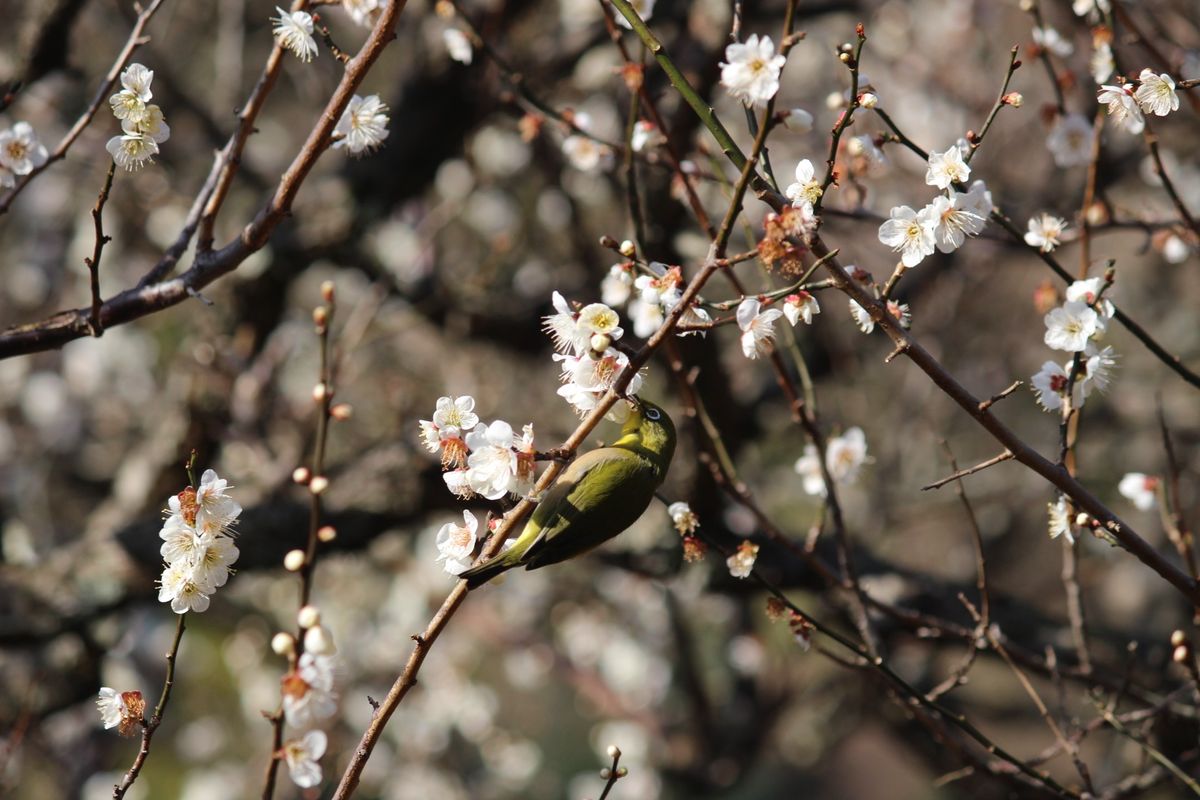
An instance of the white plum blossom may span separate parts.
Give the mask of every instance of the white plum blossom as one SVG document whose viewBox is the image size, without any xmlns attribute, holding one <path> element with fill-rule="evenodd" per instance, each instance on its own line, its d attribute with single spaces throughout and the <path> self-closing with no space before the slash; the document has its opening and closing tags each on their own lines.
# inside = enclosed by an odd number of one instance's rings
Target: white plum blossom
<svg viewBox="0 0 1200 800">
<path fill-rule="evenodd" d="M 637 298 L 631 300 L 627 309 L 633 325 L 634 334 L 640 338 L 648 338 L 665 322 L 665 315 L 659 303 L 649 303 Z"/>
<path fill-rule="evenodd" d="M 1025 243 L 1045 253 L 1052 252 L 1061 242 L 1060 238 L 1067 226 L 1067 221 L 1045 212 L 1029 220 L 1027 232 L 1024 237 Z"/>
<path fill-rule="evenodd" d="M 422 443 L 429 452 L 434 453 L 442 452 L 442 465 L 447 468 L 464 466 L 466 462 L 467 446 L 464 439 L 466 431 L 471 430 L 478 424 L 480 418 L 474 413 L 475 399 L 468 395 L 458 397 L 443 396 L 438 399 L 432 420 L 419 420 Z"/>
<path fill-rule="evenodd" d="M 854 426 L 840 436 L 832 437 L 826 443 L 825 466 L 834 482 L 840 485 L 852 485 L 857 479 L 863 465 L 873 460 L 868 456 L 865 435 L 861 428 Z M 805 446 L 804 454 L 795 462 L 794 470 L 801 476 L 803 489 L 809 495 L 825 497 L 826 487 L 817 448 L 811 443 Z"/>
<path fill-rule="evenodd" d="M 40 142 L 33 128 L 29 123 L 21 121 L 14 124 L 11 129 L 0 133 L 0 167 L 16 175 L 26 175 L 45 164 L 48 159 L 47 149 Z"/>
<path fill-rule="evenodd" d="M 863 333 L 869 334 L 873 332 L 875 324 L 874 320 L 866 309 L 854 299 L 849 299 L 849 308 L 852 318 Z"/>
<path fill-rule="evenodd" d="M 1047 329 L 1044 336 L 1045 344 L 1051 348 L 1068 352 L 1079 352 L 1084 350 L 1089 340 L 1097 331 L 1098 317 L 1097 312 L 1083 302 L 1069 301 L 1052 310 L 1043 318 Z"/>
<path fill-rule="evenodd" d="M 812 114 L 804 109 L 799 107 L 788 110 L 783 116 L 783 123 L 788 130 L 798 133 L 805 133 L 813 129 L 814 119 Z"/>
<path fill-rule="evenodd" d="M 802 290 L 784 297 L 782 312 L 791 325 L 795 326 L 801 320 L 811 325 L 813 316 L 820 313 L 820 308 L 817 299 L 811 293 Z"/>
<path fill-rule="evenodd" d="M 674 526 L 681 536 L 691 535 L 700 525 L 697 516 L 686 502 L 679 501 L 670 504 L 667 510 Z"/>
<path fill-rule="evenodd" d="M 1102 84 L 1111 77 L 1116 68 L 1111 46 L 1107 41 L 1095 44 L 1089 60 L 1089 69 L 1096 84 Z"/>
<path fill-rule="evenodd" d="M 956 183 L 964 183 L 969 177 L 971 170 L 969 165 L 964 161 L 963 152 L 958 146 L 953 146 L 942 152 L 933 152 L 929 154 L 927 171 L 925 177 L 926 184 L 934 186 L 940 189 L 946 189 Z"/>
<path fill-rule="evenodd" d="M 634 282 L 633 265 L 626 262 L 612 265 L 609 271 L 601 282 L 601 301 L 609 306 L 618 306 L 628 302 L 632 294 Z"/>
<path fill-rule="evenodd" d="M 609 170 L 613 165 L 615 160 L 614 155 L 609 147 L 596 141 L 586 134 L 591 130 L 592 122 L 590 115 L 585 112 L 576 112 L 572 120 L 575 127 L 579 131 L 568 136 L 562 142 L 561 149 L 571 166 L 583 172 L 600 172 Z"/>
<path fill-rule="evenodd" d="M 1172 233 L 1163 241 L 1161 251 L 1164 258 L 1168 263 L 1177 264 L 1182 263 L 1190 257 L 1192 248 L 1183 238 L 1176 234 Z"/>
<path fill-rule="evenodd" d="M 774 45 L 770 37 L 751 34 L 744 43 L 729 44 L 725 50 L 725 62 L 721 63 L 721 82 L 730 94 L 745 105 L 757 108 L 765 107 L 769 100 L 778 92 L 780 73 L 786 61 L 785 56 L 776 54 Z"/>
<path fill-rule="evenodd" d="M 227 480 L 220 478 L 214 470 L 208 469 L 203 472 L 199 487 L 195 490 L 196 516 L 195 526 L 202 533 L 225 532 L 232 526 L 242 511 L 242 506 L 226 493 L 230 487 Z"/>
<path fill-rule="evenodd" d="M 1093 390 L 1103 393 L 1107 390 L 1116 361 L 1113 350 L 1110 346 L 1099 350 L 1089 343 L 1083 354 L 1079 373 L 1076 374 L 1071 393 L 1071 408 L 1082 408 Z M 1039 372 L 1031 378 L 1031 388 L 1035 393 L 1038 404 L 1047 411 L 1055 411 L 1062 408 L 1074 363 L 1074 358 L 1062 364 L 1051 361 L 1045 361 Z"/>
<path fill-rule="evenodd" d="M 342 7 L 356 24 L 365 27 L 372 27 L 380 12 L 386 0 L 342 0 Z"/>
<path fill-rule="evenodd" d="M 1124 475 L 1118 485 L 1118 492 L 1133 503 L 1138 510 L 1147 511 L 1152 510 L 1157 504 L 1157 492 L 1160 482 L 1159 477 L 1136 472 L 1131 472 Z"/>
<path fill-rule="evenodd" d="M 342 115 L 334 130 L 335 139 L 333 143 L 334 148 L 345 148 L 352 156 L 359 156 L 370 153 L 382 145 L 389 135 L 388 125 L 390 121 L 388 106 L 376 95 L 372 94 L 365 97 L 354 95 Z"/>
<path fill-rule="evenodd" d="M 1060 495 L 1055 503 L 1047 503 L 1048 519 L 1048 530 L 1050 538 L 1054 539 L 1064 535 L 1070 543 L 1074 543 L 1070 510 L 1065 496 Z"/>
<path fill-rule="evenodd" d="M 145 700 L 139 691 L 120 692 L 110 687 L 101 687 L 96 702 L 105 729 L 117 728 L 120 735 L 131 736 L 142 723 L 145 707 Z"/>
<path fill-rule="evenodd" d="M 1056 119 L 1047 137 L 1046 144 L 1052 155 L 1057 166 L 1064 168 L 1086 165 L 1091 159 L 1092 126 L 1086 117 L 1077 113 L 1069 113 Z"/>
<path fill-rule="evenodd" d="M 679 326 L 698 325 L 707 325 L 711 323 L 712 319 L 709 313 L 704 309 L 695 305 L 689 305 L 684 311 L 680 317 L 678 322 Z M 692 330 L 678 330 L 677 335 L 681 337 L 698 334 L 702 338 L 706 336 L 707 331 L 703 329 L 694 329 Z"/>
<path fill-rule="evenodd" d="M 639 120 L 634 127 L 631 139 L 631 146 L 635 152 L 643 152 L 666 143 L 666 138 L 654 123 L 646 120 Z M 623 16 L 617 18 L 623 21 Z"/>
<path fill-rule="evenodd" d="M 159 602 L 170 603 L 173 612 L 183 614 L 189 611 L 202 612 L 209 608 L 211 596 L 217 587 L 210 583 L 201 582 L 194 565 L 184 559 L 167 566 L 160 579 Z"/>
<path fill-rule="evenodd" d="M 911 268 L 920 263 L 925 257 L 934 253 L 936 245 L 935 230 L 937 223 L 929 206 L 918 212 L 907 206 L 902 205 L 891 209 L 890 218 L 880 226 L 878 235 L 881 242 L 901 254 L 901 260 L 905 267 Z"/>
<path fill-rule="evenodd" d="M 443 41 L 449 55 L 452 60 L 465 65 L 470 65 L 473 60 L 473 48 L 467 35 L 457 28 L 449 27 L 443 31 Z"/>
<path fill-rule="evenodd" d="M 1056 411 L 1062 407 L 1069 379 L 1068 370 L 1071 365 L 1064 366 L 1054 361 L 1045 361 L 1038 373 L 1031 377 L 1031 388 L 1035 392 L 1037 403 L 1047 411 Z M 1079 407 L 1082 403 L 1082 388 L 1078 380 L 1072 390 L 1072 407 Z"/>
<path fill-rule="evenodd" d="M 640 298 L 643 302 L 660 305 L 664 311 L 670 311 L 680 300 L 682 296 L 682 279 L 681 270 L 677 267 L 668 269 L 666 265 L 660 262 L 651 262 L 649 266 L 655 275 L 641 275 L 635 280 L 634 285 L 638 292 Z"/>
<path fill-rule="evenodd" d="M 938 195 L 926 209 L 927 216 L 934 222 L 933 234 L 937 251 L 951 253 L 963 244 L 966 237 L 979 234 L 986 225 L 991 209 L 991 195 L 982 181 L 975 181 L 969 192 L 961 193 L 949 188 L 948 195 Z"/>
<path fill-rule="evenodd" d="M 439 554 L 437 561 L 444 562 L 444 570 L 451 575 L 459 575 L 471 566 L 473 554 L 477 541 L 478 520 L 472 512 L 463 510 L 463 524 L 447 523 L 440 528 L 437 534 L 436 543 Z"/>
<path fill-rule="evenodd" d="M 122 90 L 111 96 L 109 101 L 112 112 L 118 120 L 132 119 L 136 121 L 144 112 L 147 104 L 152 98 L 151 84 L 155 73 L 139 63 L 132 63 L 123 70 L 120 76 Z"/>
<path fill-rule="evenodd" d="M 1101 15 L 1106 14 L 1111 10 L 1111 5 L 1110 0 L 1073 0 L 1072 5 L 1073 10 L 1076 15 L 1081 17 L 1088 16 L 1093 19 L 1098 19 Z"/>
<path fill-rule="evenodd" d="M 578 315 L 577 324 L 579 328 L 588 333 L 590 342 L 591 336 L 597 334 L 606 336 L 613 340 L 620 339 L 624 332 L 619 324 L 620 318 L 617 312 L 604 303 L 591 303 L 581 309 Z"/>
<path fill-rule="evenodd" d="M 1065 39 L 1052 27 L 1034 27 L 1031 32 L 1034 42 L 1051 53 L 1061 58 L 1066 58 L 1073 54 L 1074 46 L 1071 42 Z"/>
<path fill-rule="evenodd" d="M 1142 112 L 1132 90 L 1126 85 L 1102 85 L 1097 96 L 1098 102 L 1107 106 L 1107 114 L 1116 126 L 1132 134 L 1138 134 L 1142 132 L 1145 126 Z"/>
<path fill-rule="evenodd" d="M 752 573 L 760 546 L 743 539 L 735 553 L 727 558 L 726 563 L 731 576 L 740 579 L 748 578 Z"/>
<path fill-rule="evenodd" d="M 336 696 L 333 691 L 333 671 L 334 657 L 306 652 L 300 656 L 297 668 L 281 678 L 283 711 L 288 725 L 301 730 L 308 729 L 321 720 L 331 717 L 336 711 Z"/>
<path fill-rule="evenodd" d="M 1160 116 L 1165 116 L 1179 108 L 1179 99 L 1176 93 L 1174 80 L 1167 73 L 1155 74 L 1150 68 L 1144 68 L 1138 78 L 1140 84 L 1134 95 L 1137 101 L 1145 113 Z"/>
<path fill-rule="evenodd" d="M 127 134 L 113 137 L 106 144 L 107 150 L 113 158 L 117 166 L 128 171 L 135 171 L 147 163 L 151 163 L 154 156 L 159 153 L 159 146 L 152 138 L 139 134 Z"/>
<path fill-rule="evenodd" d="M 630 4 L 640 19 L 644 22 L 648 20 L 652 17 L 656 0 L 630 0 Z M 632 26 L 628 20 L 619 12 L 614 15 L 617 24 L 629 30 L 632 30 Z"/>
<path fill-rule="evenodd" d="M 327 736 L 323 731 L 313 730 L 306 733 L 303 737 L 285 742 L 283 746 L 283 754 L 292 780 L 298 787 L 306 789 L 318 786 L 323 778 L 322 769 L 318 761 L 324 755 L 327 745 Z"/>
<path fill-rule="evenodd" d="M 472 490 L 485 498 L 494 500 L 510 493 L 516 493 L 517 457 L 513 448 L 515 440 L 511 424 L 498 419 L 489 425 L 480 424 L 466 436 L 466 443 L 471 452 L 468 458 L 468 481 Z"/>
<path fill-rule="evenodd" d="M 833 437 L 828 440 L 826 448 L 826 462 L 829 472 L 835 483 L 849 485 L 856 481 L 862 466 L 869 461 L 864 431 L 856 426 L 848 429 L 840 436 Z"/>
<path fill-rule="evenodd" d="M 613 384 L 629 363 L 628 356 L 610 347 L 600 358 L 596 359 L 587 356 L 579 356 L 555 354 L 554 359 L 561 362 L 561 378 L 565 383 L 556 391 L 582 415 L 592 410 L 603 395 Z M 628 394 L 635 394 L 641 389 L 643 379 L 640 373 L 634 373 L 626 390 Z M 614 410 L 621 409 L 624 404 L 616 404 Z"/>
<path fill-rule="evenodd" d="M 279 46 L 294 53 L 302 61 L 307 63 L 318 54 L 318 47 L 312 34 L 314 29 L 313 18 L 308 12 L 302 11 L 289 12 L 276 6 L 278 17 L 273 18 L 273 34 Z"/>
<path fill-rule="evenodd" d="M 786 196 L 791 200 L 793 206 L 802 209 L 805 213 L 812 214 L 814 209 L 814 204 L 821 198 L 823 191 L 820 181 L 816 179 L 814 165 L 807 159 L 801 159 L 795 169 L 795 181 L 788 186 L 785 191 Z"/>
<path fill-rule="evenodd" d="M 736 313 L 737 323 L 742 332 L 741 345 L 743 353 L 747 358 L 754 359 L 767 356 L 771 352 L 772 344 L 775 335 L 774 326 L 775 321 L 784 314 L 781 310 L 774 308 L 762 310 L 760 301 L 755 298 L 747 298 L 739 304 Z"/>
<path fill-rule="evenodd" d="M 1115 306 L 1106 298 L 1102 298 L 1101 294 L 1105 286 L 1105 279 L 1100 276 L 1088 279 L 1075 281 L 1066 289 L 1065 296 L 1067 301 L 1084 303 L 1094 308 L 1100 317 L 1097 328 L 1102 329 L 1105 323 L 1115 315 Z"/>
</svg>

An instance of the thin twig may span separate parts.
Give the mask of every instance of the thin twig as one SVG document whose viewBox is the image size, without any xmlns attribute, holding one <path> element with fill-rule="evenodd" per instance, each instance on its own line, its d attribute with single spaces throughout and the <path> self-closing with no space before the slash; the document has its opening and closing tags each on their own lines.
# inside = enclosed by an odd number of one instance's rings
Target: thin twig
<svg viewBox="0 0 1200 800">
<path fill-rule="evenodd" d="M 1014 455 L 1011 451 L 1006 450 L 996 456 L 971 467 L 957 471 L 953 474 L 922 487 L 922 491 L 937 489 L 951 482 L 960 480 L 961 478 L 983 470 L 1000 463 L 1013 459 Z"/>
<path fill-rule="evenodd" d="M 125 775 L 121 783 L 113 787 L 113 800 L 121 800 L 137 779 L 150 752 L 152 738 L 162 721 L 170 696 L 174 681 L 176 660 L 185 628 L 186 613 L 177 615 L 177 625 L 172 644 L 166 655 L 167 668 L 164 682 L 158 702 L 149 720 L 143 720 L 141 742 L 141 746 L 133 764 Z"/>
<path fill-rule="evenodd" d="M 99 267 L 104 245 L 112 239 L 104 233 L 102 217 L 103 209 L 109 197 L 114 177 L 116 165 L 114 160 L 109 165 L 103 187 L 91 212 L 95 229 L 93 251 L 91 256 L 84 259 L 89 272 L 91 299 L 91 315 L 89 320 L 93 337 L 102 336 L 103 328 L 100 319 L 100 309 L 102 305 L 99 284 Z"/>
</svg>

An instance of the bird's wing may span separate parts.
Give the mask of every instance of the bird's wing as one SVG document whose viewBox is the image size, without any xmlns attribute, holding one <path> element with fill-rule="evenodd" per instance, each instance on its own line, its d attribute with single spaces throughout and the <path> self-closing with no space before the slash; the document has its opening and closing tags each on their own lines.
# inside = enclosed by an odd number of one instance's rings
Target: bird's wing
<svg viewBox="0 0 1200 800">
<path fill-rule="evenodd" d="M 600 448 L 584 454 L 569 466 L 549 490 L 532 514 L 531 523 L 538 526 L 537 539 L 529 547 L 522 561 L 532 568 L 562 561 L 592 548 L 621 532 L 638 518 L 648 505 L 658 484 L 653 464 L 628 450 L 617 448 Z"/>
</svg>

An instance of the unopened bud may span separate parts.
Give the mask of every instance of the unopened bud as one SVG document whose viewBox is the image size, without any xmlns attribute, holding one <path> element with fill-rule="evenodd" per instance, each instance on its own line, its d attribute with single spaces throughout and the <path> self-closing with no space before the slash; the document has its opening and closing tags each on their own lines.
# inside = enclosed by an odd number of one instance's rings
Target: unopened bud
<svg viewBox="0 0 1200 800">
<path fill-rule="evenodd" d="M 614 759 L 618 758 L 621 754 L 620 749 L 615 745 L 610 745 L 607 749 L 607 757 Z"/>
<path fill-rule="evenodd" d="M 315 385 L 312 391 L 313 400 L 318 403 L 321 403 L 325 400 L 329 393 L 328 386 L 323 382 Z"/>
<path fill-rule="evenodd" d="M 608 334 L 598 333 L 592 336 L 589 342 L 589 345 L 592 352 L 601 354 L 605 353 L 612 343 L 611 337 Z"/>
<path fill-rule="evenodd" d="M 845 104 L 846 101 L 842 93 L 838 91 L 833 91 L 827 95 L 825 102 L 826 107 L 830 110 L 836 110 L 842 108 Z"/>
<path fill-rule="evenodd" d="M 319 333 L 324 331 L 328 322 L 328 309 L 321 305 L 320 307 L 314 308 L 312 317 L 315 327 Z"/>
<path fill-rule="evenodd" d="M 293 482 L 300 485 L 307 485 L 312 478 L 310 470 L 306 467 L 298 467 L 293 471 L 292 476 Z"/>
<path fill-rule="evenodd" d="M 310 492 L 315 495 L 318 495 L 324 492 L 329 486 L 329 480 L 324 476 L 314 476 L 309 483 Z"/>
<path fill-rule="evenodd" d="M 874 109 L 878 104 L 878 99 L 877 95 L 871 92 L 867 92 L 860 95 L 859 102 L 860 106 L 867 109 Z"/>
<path fill-rule="evenodd" d="M 599 240 L 599 245 L 607 249 L 620 250 L 620 245 L 613 238 L 607 235 L 602 235 Z"/>
<path fill-rule="evenodd" d="M 1010 92 L 1005 95 L 1002 102 L 1014 108 L 1020 108 L 1023 103 L 1023 95 L 1019 92 Z"/>
<path fill-rule="evenodd" d="M 1182 630 L 1176 629 L 1171 635 L 1170 642 L 1173 647 L 1177 647 L 1183 645 L 1187 640 L 1186 636 Z"/>
<path fill-rule="evenodd" d="M 612 777 L 612 773 L 609 767 L 604 767 L 600 772 L 600 778 L 603 780 L 608 780 Z"/>
<path fill-rule="evenodd" d="M 306 560 L 306 556 L 304 551 L 299 549 L 293 549 L 286 554 L 284 560 L 285 569 L 291 572 L 296 572 L 304 567 Z"/>
<path fill-rule="evenodd" d="M 304 638 L 305 650 L 316 655 L 332 655 L 337 652 L 332 636 L 324 626 L 317 625 L 309 628 L 305 633 Z"/>
<path fill-rule="evenodd" d="M 325 544 L 333 541 L 336 539 L 337 535 L 336 529 L 332 526 L 326 525 L 318 529 L 317 534 L 318 540 Z"/>
<path fill-rule="evenodd" d="M 441 19 L 448 20 L 452 19 L 455 15 L 455 10 L 453 4 L 447 0 L 439 0 L 435 5 L 435 12 Z"/>
<path fill-rule="evenodd" d="M 321 618 L 319 609 L 312 605 L 305 605 L 299 611 L 297 615 L 297 621 L 300 628 L 307 629 L 319 624 Z"/>
<path fill-rule="evenodd" d="M 323 300 L 328 303 L 332 303 L 334 301 L 335 293 L 335 286 L 333 281 L 327 280 L 322 283 L 320 289 Z"/>
<path fill-rule="evenodd" d="M 351 405 L 346 403 L 341 403 L 333 406 L 330 410 L 331 417 L 338 421 L 345 421 L 351 418 L 353 414 L 353 409 Z"/>
<path fill-rule="evenodd" d="M 636 245 L 630 240 L 627 239 L 622 241 L 619 248 L 619 252 L 624 256 L 628 258 L 633 258 L 636 254 Z"/>
<path fill-rule="evenodd" d="M 844 63 L 849 64 L 851 60 L 851 55 L 847 52 L 843 52 L 839 54 L 839 60 Z"/>
<path fill-rule="evenodd" d="M 1079 512 L 1075 518 L 1075 525 L 1081 527 L 1087 527 L 1090 523 L 1090 516 L 1085 512 Z"/>
<path fill-rule="evenodd" d="M 295 650 L 295 640 L 290 634 L 283 632 L 279 632 L 272 637 L 271 642 L 271 648 L 273 652 L 280 656 L 291 656 Z"/>
<path fill-rule="evenodd" d="M 616 775 L 617 778 L 625 778 L 628 774 L 628 769 L 623 766 L 617 768 Z"/>
<path fill-rule="evenodd" d="M 1189 654 L 1187 646 L 1180 645 L 1174 649 L 1172 657 L 1175 662 L 1181 664 L 1185 663 L 1187 661 Z"/>
</svg>

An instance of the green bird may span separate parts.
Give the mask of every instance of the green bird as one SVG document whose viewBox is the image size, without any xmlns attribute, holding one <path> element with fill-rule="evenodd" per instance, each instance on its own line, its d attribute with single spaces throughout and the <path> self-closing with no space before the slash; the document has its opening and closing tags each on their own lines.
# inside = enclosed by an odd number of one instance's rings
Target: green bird
<svg viewBox="0 0 1200 800">
<path fill-rule="evenodd" d="M 662 484 L 674 453 L 676 438 L 675 426 L 664 410 L 654 404 L 635 397 L 630 400 L 632 411 L 622 428 L 620 437 L 610 445 L 584 453 L 568 466 L 542 497 L 520 535 L 508 551 L 461 574 L 472 590 L 501 573 L 518 566 L 534 569 L 563 561 L 587 551 L 616 536 L 636 521 L 652 501 L 656 489 Z"/>
</svg>

